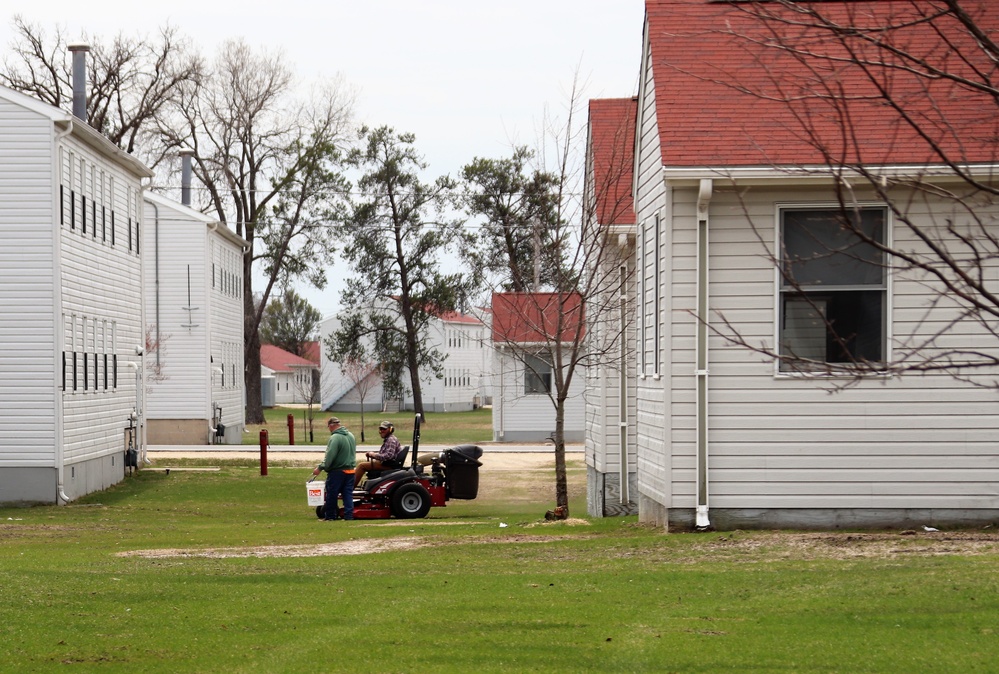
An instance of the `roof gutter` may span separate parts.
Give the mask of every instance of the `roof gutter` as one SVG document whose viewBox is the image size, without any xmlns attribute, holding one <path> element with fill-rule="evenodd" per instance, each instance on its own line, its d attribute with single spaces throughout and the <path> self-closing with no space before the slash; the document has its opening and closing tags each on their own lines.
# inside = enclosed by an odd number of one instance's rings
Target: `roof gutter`
<svg viewBox="0 0 999 674">
<path fill-rule="evenodd" d="M 865 175 L 847 166 L 836 167 L 825 165 L 804 165 L 800 166 L 753 166 L 731 167 L 722 166 L 694 167 L 663 166 L 661 176 L 671 184 L 696 186 L 703 180 L 722 180 L 743 185 L 758 183 L 768 183 L 774 180 L 793 180 L 797 183 L 826 184 L 832 180 L 838 180 L 844 176 L 864 179 Z M 882 180 L 947 179 L 962 180 L 951 167 L 944 165 L 928 165 L 873 165 L 865 167 L 866 174 L 879 176 Z M 959 167 L 962 171 L 982 179 L 999 175 L 999 164 L 966 164 Z"/>
</svg>

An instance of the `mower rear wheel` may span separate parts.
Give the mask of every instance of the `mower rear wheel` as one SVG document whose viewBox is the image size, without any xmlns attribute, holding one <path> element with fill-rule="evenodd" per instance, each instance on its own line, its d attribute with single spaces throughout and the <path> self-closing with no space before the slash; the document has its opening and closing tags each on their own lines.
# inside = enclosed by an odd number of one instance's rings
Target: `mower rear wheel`
<svg viewBox="0 0 999 674">
<path fill-rule="evenodd" d="M 391 500 L 391 512 L 399 519 L 425 518 L 431 509 L 431 497 L 428 491 L 421 485 L 417 483 L 410 483 L 399 486 L 393 493 Z"/>
<path fill-rule="evenodd" d="M 324 519 L 325 511 L 325 506 L 323 505 L 319 505 L 318 507 L 317 505 L 315 510 L 317 518 L 322 519 Z"/>
</svg>

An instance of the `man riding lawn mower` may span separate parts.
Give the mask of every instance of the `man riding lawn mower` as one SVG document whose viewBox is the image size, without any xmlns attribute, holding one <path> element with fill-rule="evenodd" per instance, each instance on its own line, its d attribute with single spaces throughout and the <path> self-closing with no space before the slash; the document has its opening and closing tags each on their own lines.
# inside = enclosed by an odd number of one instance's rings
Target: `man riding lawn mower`
<svg viewBox="0 0 999 674">
<path fill-rule="evenodd" d="M 476 498 L 478 489 L 478 471 L 482 450 L 479 446 L 470 444 L 453 447 L 433 455 L 418 456 L 421 416 L 416 414 L 412 447 L 404 446 L 394 461 L 378 461 L 382 469 L 362 465 L 365 469 L 358 477 L 366 475 L 367 480 L 355 488 L 353 495 L 353 514 L 355 519 L 384 519 L 394 516 L 400 519 L 425 518 L 431 507 L 444 507 L 449 499 L 471 500 Z M 326 520 L 325 507 L 316 496 L 321 489 L 307 483 L 311 505 L 316 505 L 316 516 Z M 404 467 L 408 458 L 411 466 Z M 368 457 L 374 463 L 373 454 Z"/>
</svg>

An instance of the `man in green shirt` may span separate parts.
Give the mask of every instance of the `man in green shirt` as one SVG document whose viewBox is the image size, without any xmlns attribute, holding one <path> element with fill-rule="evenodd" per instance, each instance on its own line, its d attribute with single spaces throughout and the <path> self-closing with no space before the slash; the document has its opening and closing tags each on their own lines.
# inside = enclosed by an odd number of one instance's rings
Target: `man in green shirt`
<svg viewBox="0 0 999 674">
<path fill-rule="evenodd" d="M 323 462 L 312 473 L 317 477 L 321 471 L 326 470 L 324 520 L 331 521 L 338 519 L 337 497 L 342 497 L 344 508 L 344 520 L 354 520 L 353 507 L 354 472 L 356 461 L 356 443 L 354 435 L 340 424 L 338 417 L 329 417 L 328 427 L 331 432 Z"/>
</svg>

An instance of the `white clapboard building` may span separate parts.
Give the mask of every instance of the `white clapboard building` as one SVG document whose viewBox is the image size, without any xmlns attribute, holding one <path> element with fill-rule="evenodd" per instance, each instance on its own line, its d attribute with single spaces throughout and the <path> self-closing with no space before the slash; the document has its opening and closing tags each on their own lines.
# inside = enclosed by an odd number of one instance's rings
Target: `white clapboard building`
<svg viewBox="0 0 999 674">
<path fill-rule="evenodd" d="M 5 243 L 0 248 L 0 503 L 63 503 L 119 482 L 126 473 L 126 433 L 133 433 L 141 450 L 142 426 L 142 355 L 145 345 L 142 299 L 142 179 L 153 175 L 144 165 L 118 148 L 76 116 L 0 86 L 0 235 Z"/>
<path fill-rule="evenodd" d="M 207 445 L 211 443 L 240 444 L 244 427 L 243 256 L 249 245 L 222 222 L 175 201 L 147 192 L 144 197 L 145 210 L 143 254 L 147 337 L 146 370 L 146 412 L 149 444 Z"/>
<path fill-rule="evenodd" d="M 896 374 L 883 367 L 854 380 L 850 363 L 891 363 L 921 344 L 920 358 L 975 353 L 986 359 L 999 357 L 994 325 L 963 309 L 934 277 L 896 263 L 878 250 L 883 246 L 924 255 L 932 247 L 981 264 L 975 271 L 992 288 L 999 272 L 995 249 L 999 211 L 994 199 L 963 201 L 947 198 L 969 187 L 930 145 L 957 159 L 964 173 L 989 182 L 995 173 L 995 107 L 976 108 L 931 78 L 915 81 L 902 70 L 892 71 L 894 93 L 931 104 L 921 111 L 931 119 L 963 121 L 923 127 L 940 137 L 923 138 L 879 105 L 870 81 L 855 68 L 836 69 L 835 86 L 855 95 L 842 98 L 804 95 L 824 66 L 806 71 L 798 55 L 769 48 L 776 41 L 769 29 L 797 31 L 795 20 L 761 27 L 734 3 L 648 1 L 637 105 L 633 190 L 636 223 L 636 274 L 628 302 L 634 317 L 634 365 L 624 373 L 635 400 L 624 405 L 624 460 L 635 465 L 639 519 L 672 528 L 951 526 L 994 522 L 999 515 L 999 411 L 993 366 L 964 371 L 960 378 L 947 371 Z M 912 20 L 910 44 L 935 59 L 938 52 L 976 54 L 977 39 L 951 25 L 939 34 L 926 22 Z M 916 3 L 823 2 L 821 11 L 877 24 L 918 18 Z M 811 142 L 828 141 L 835 157 L 862 165 L 875 179 L 841 170 Z M 987 31 L 995 29 L 997 14 L 978 1 L 968 6 Z M 605 431 L 592 441 L 612 451 L 613 436 Z M 791 103 L 746 91 L 783 91 Z"/>
</svg>

